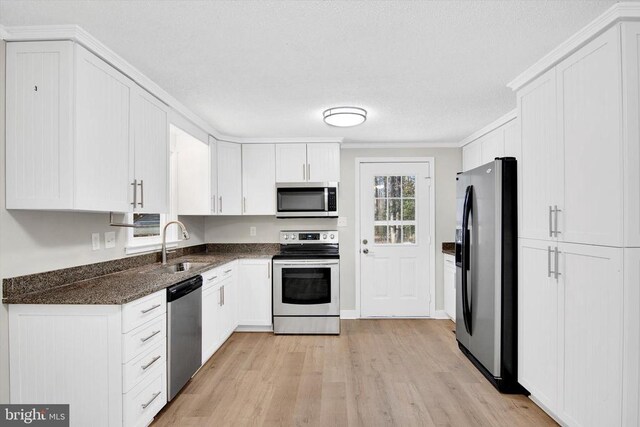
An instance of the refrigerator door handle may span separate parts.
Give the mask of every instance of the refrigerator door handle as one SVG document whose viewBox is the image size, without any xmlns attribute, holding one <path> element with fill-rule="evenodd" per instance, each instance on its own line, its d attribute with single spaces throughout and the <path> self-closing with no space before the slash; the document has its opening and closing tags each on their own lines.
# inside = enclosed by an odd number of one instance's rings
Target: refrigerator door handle
<svg viewBox="0 0 640 427">
<path fill-rule="evenodd" d="M 469 307 L 468 294 L 468 272 L 470 269 L 469 236 L 470 238 L 469 227 L 469 219 L 472 209 L 472 198 L 473 186 L 468 186 L 466 189 L 463 208 L 462 223 L 462 272 L 461 283 L 463 318 L 466 331 L 472 336 L 471 311 Z"/>
</svg>

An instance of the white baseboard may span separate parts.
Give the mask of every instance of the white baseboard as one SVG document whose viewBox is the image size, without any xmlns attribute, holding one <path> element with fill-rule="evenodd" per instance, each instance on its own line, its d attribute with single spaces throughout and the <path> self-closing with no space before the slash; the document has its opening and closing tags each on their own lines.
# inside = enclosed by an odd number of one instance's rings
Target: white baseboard
<svg viewBox="0 0 640 427">
<path fill-rule="evenodd" d="M 265 325 L 267 326 L 259 325 L 255 326 L 251 325 L 247 326 L 248 325 L 241 325 L 241 326 L 236 327 L 235 332 L 273 332 L 273 326 L 271 325 Z"/>
<path fill-rule="evenodd" d="M 432 318 L 435 319 L 444 319 L 451 320 L 448 314 L 443 310 L 436 310 L 433 315 Z"/>
<path fill-rule="evenodd" d="M 341 310 L 340 314 L 340 318 L 343 319 L 358 319 L 359 317 L 357 310 Z"/>
</svg>

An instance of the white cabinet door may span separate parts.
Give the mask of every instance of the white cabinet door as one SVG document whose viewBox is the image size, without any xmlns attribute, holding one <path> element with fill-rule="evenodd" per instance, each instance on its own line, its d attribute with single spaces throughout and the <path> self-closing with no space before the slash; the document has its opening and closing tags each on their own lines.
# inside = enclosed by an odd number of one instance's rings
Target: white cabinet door
<svg viewBox="0 0 640 427">
<path fill-rule="evenodd" d="M 623 309 L 623 280 L 622 269 L 623 249 L 562 243 L 559 247 L 560 297 L 561 315 L 559 319 L 560 339 L 560 390 L 560 417 L 570 425 L 583 426 L 620 426 L 622 418 Z M 548 347 L 538 346 L 537 357 L 546 351 Z"/>
<path fill-rule="evenodd" d="M 178 163 L 177 179 L 178 189 L 178 215 L 210 215 L 213 204 L 211 197 L 210 162 L 211 158 L 209 143 L 194 137 L 175 127 L 172 130 L 172 137 L 175 141 Z"/>
<path fill-rule="evenodd" d="M 218 213 L 221 215 L 240 215 L 242 211 L 242 156 L 240 144 L 218 141 L 217 145 L 218 193 Z"/>
<path fill-rule="evenodd" d="M 626 249 L 625 247 L 624 252 L 624 320 L 624 358 L 623 371 L 624 375 L 623 384 L 623 426 L 635 426 L 640 425 L 640 285 L 640 248 Z"/>
<path fill-rule="evenodd" d="M 519 164 L 522 194 L 521 199 L 520 237 L 538 239 L 555 239 L 551 234 L 551 222 L 554 218 L 550 210 L 555 205 L 560 204 L 556 193 L 562 184 L 558 171 L 561 167 L 557 157 L 558 148 L 556 133 L 556 78 L 555 69 L 551 69 L 517 93 L 518 106 L 518 115 L 520 123 L 522 158 Z"/>
<path fill-rule="evenodd" d="M 623 157 L 620 40 L 619 27 L 615 26 L 568 58 L 557 66 L 559 143 L 562 150 L 557 157 L 564 160 L 563 182 L 556 180 L 557 188 L 564 189 L 564 203 L 560 204 L 558 239 L 569 242 L 602 245 L 621 246 L 623 241 L 623 196 L 624 182 L 621 164 Z"/>
<path fill-rule="evenodd" d="M 138 187 L 137 202 L 135 208 L 135 212 L 156 213 L 169 213 L 169 134 L 167 112 L 167 107 L 156 98 L 141 88 L 136 86 L 132 95 L 132 108 L 131 123 L 134 152 L 134 176 Z"/>
<path fill-rule="evenodd" d="M 275 144 L 242 144 L 242 168 L 243 214 L 248 215 L 275 215 L 275 193 L 276 171 Z"/>
<path fill-rule="evenodd" d="M 500 127 L 488 133 L 478 140 L 481 145 L 481 164 L 485 164 L 494 161 L 498 157 L 503 157 L 505 149 L 504 138 L 504 127 Z"/>
<path fill-rule="evenodd" d="M 468 144 L 462 148 L 463 162 L 463 170 L 467 171 L 479 166 L 482 164 L 482 149 L 481 144 L 477 141 Z"/>
<path fill-rule="evenodd" d="M 73 209 L 73 199 L 73 43 L 69 41 L 54 42 L 30 42 L 8 43 L 6 52 L 6 209 Z"/>
<path fill-rule="evenodd" d="M 340 182 L 340 143 L 315 143 L 313 144 L 307 144 L 307 181 L 312 182 Z"/>
<path fill-rule="evenodd" d="M 241 326 L 267 326 L 272 325 L 272 292 L 271 263 L 271 259 L 247 259 L 240 261 L 239 267 L 238 298 L 239 315 L 238 324 Z"/>
<path fill-rule="evenodd" d="M 220 285 L 214 285 L 205 289 L 202 294 L 202 365 L 213 355 L 220 345 L 221 301 Z"/>
<path fill-rule="evenodd" d="M 210 215 L 218 215 L 218 180 L 217 149 L 217 141 L 211 136 L 209 136 L 209 144 L 210 166 L 209 174 L 210 178 L 210 202 L 209 200 L 210 208 Z"/>
<path fill-rule="evenodd" d="M 521 155 L 521 150 L 519 130 L 519 123 L 517 118 L 503 125 L 504 135 L 504 157 L 513 157 L 520 161 Z"/>
<path fill-rule="evenodd" d="M 540 402 L 552 411 L 557 411 L 559 374 L 558 367 L 558 320 L 559 316 L 558 293 L 558 283 L 549 272 L 553 267 L 554 258 L 549 250 L 549 243 L 543 241 L 519 239 L 518 327 L 518 381 Z"/>
<path fill-rule="evenodd" d="M 134 83 L 108 64 L 79 45 L 76 45 L 76 107 L 75 176 L 75 210 L 129 212 L 132 208 L 131 162 L 130 143 L 130 115 L 131 94 Z"/>
<path fill-rule="evenodd" d="M 454 256 L 444 254 L 443 273 L 444 281 L 443 279 L 444 293 L 444 305 L 445 311 L 450 318 L 455 322 L 456 316 L 456 271 L 455 258 Z"/>
<path fill-rule="evenodd" d="M 291 182 L 306 182 L 307 144 L 276 144 L 275 152 L 276 156 L 276 182 L 280 182 L 284 183 Z"/>
</svg>

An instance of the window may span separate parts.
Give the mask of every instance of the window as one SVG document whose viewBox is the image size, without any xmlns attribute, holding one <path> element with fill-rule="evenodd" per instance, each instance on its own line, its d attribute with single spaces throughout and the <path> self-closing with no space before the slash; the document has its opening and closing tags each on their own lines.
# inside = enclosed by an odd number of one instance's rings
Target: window
<svg viewBox="0 0 640 427">
<path fill-rule="evenodd" d="M 416 244 L 416 207 L 415 188 L 416 178 L 414 174 L 407 176 L 374 176 L 374 235 L 376 244 Z"/>
</svg>

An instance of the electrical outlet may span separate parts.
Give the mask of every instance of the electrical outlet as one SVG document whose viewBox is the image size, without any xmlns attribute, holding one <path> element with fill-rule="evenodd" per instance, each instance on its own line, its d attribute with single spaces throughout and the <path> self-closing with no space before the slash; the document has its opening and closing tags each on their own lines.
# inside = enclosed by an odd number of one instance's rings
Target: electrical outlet
<svg viewBox="0 0 640 427">
<path fill-rule="evenodd" d="M 255 226 L 251 226 L 250 229 L 250 236 L 256 236 L 257 232 L 257 230 Z"/>
<path fill-rule="evenodd" d="M 337 226 L 340 227 L 346 227 L 347 225 L 347 217 L 339 217 L 337 222 Z"/>
<path fill-rule="evenodd" d="M 105 248 L 114 248 L 115 246 L 116 237 L 115 232 L 105 232 Z"/>
<path fill-rule="evenodd" d="M 94 251 L 100 249 L 100 234 L 98 233 L 92 233 L 91 238 L 92 236 L 92 248 Z"/>
</svg>

